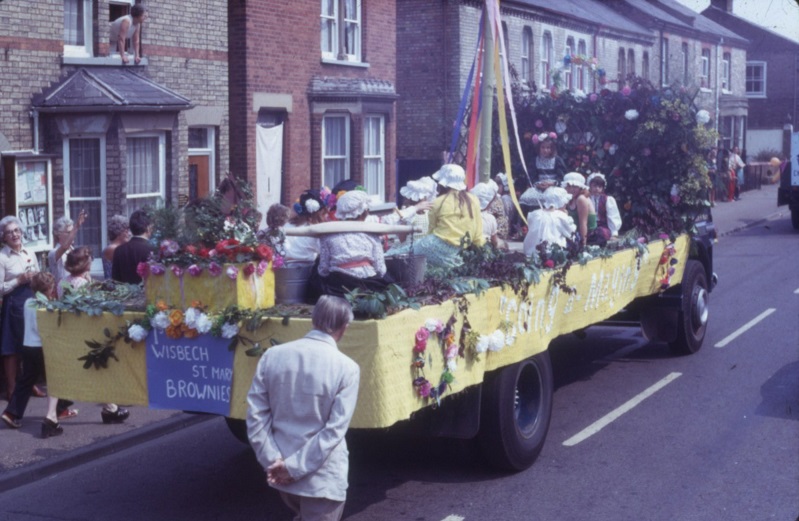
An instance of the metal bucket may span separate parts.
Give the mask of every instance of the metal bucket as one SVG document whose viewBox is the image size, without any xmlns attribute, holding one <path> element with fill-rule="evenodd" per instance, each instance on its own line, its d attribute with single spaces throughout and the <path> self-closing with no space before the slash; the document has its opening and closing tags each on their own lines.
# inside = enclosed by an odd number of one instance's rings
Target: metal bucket
<svg viewBox="0 0 799 521">
<path fill-rule="evenodd" d="M 293 304 L 305 302 L 306 293 L 308 281 L 312 272 L 313 264 L 297 265 L 285 266 L 274 270 L 275 282 L 275 304 Z"/>
<path fill-rule="evenodd" d="M 388 272 L 398 284 L 410 286 L 421 284 L 424 280 L 427 258 L 423 255 L 398 255 L 400 256 L 388 257 L 385 258 L 386 266 Z"/>
</svg>

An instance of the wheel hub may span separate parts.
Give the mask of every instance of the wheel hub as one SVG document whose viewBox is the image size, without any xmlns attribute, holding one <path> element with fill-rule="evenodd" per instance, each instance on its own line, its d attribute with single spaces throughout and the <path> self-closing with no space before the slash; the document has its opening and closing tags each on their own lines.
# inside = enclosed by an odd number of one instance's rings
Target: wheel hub
<svg viewBox="0 0 799 521">
<path fill-rule="evenodd" d="M 708 293 L 703 287 L 698 287 L 693 291 L 692 314 L 692 321 L 695 325 L 697 329 L 703 327 L 707 324 L 709 312 L 708 303 Z"/>
</svg>

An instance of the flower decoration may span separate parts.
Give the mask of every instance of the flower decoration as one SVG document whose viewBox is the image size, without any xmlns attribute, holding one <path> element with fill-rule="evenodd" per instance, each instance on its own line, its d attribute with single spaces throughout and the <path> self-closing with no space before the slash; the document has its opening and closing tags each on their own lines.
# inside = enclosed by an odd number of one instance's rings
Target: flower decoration
<svg viewBox="0 0 799 521">
<path fill-rule="evenodd" d="M 630 109 L 626 111 L 625 110 L 624 116 L 627 120 L 632 121 L 638 119 L 639 115 L 638 111 L 634 109 Z"/>
<path fill-rule="evenodd" d="M 237 324 L 228 322 L 222 325 L 221 334 L 222 338 L 230 339 L 237 335 L 239 331 L 239 328 Z"/>
<path fill-rule="evenodd" d="M 307 213 L 312 214 L 318 211 L 321 207 L 321 206 L 318 201 L 317 201 L 313 199 L 308 199 L 305 203 L 305 208 L 307 212 Z"/>
<path fill-rule="evenodd" d="M 138 324 L 133 323 L 128 330 L 128 335 L 132 340 L 136 342 L 140 342 L 145 340 L 148 334 L 148 330 Z"/>
<path fill-rule="evenodd" d="M 245 277 L 249 277 L 254 273 L 255 273 L 256 269 L 255 265 L 252 263 L 248 263 L 243 267 L 242 271 Z"/>
<path fill-rule="evenodd" d="M 187 271 L 191 276 L 196 277 L 202 274 L 203 268 L 196 264 L 191 264 L 187 269 Z"/>
<path fill-rule="evenodd" d="M 423 398 L 431 398 L 440 404 L 440 399 L 454 379 L 453 373 L 457 368 L 457 357 L 461 356 L 459 352 L 459 346 L 455 339 L 454 325 L 456 317 L 452 316 L 446 325 L 437 319 L 428 319 L 423 326 L 416 330 L 413 350 L 414 354 L 411 366 L 416 375 L 413 381 L 413 385 L 418 395 Z M 441 345 L 445 366 L 440 378 L 439 385 L 435 387 L 426 379 L 423 369 L 425 365 L 425 355 L 430 335 L 435 335 Z"/>
<path fill-rule="evenodd" d="M 166 268 L 161 264 L 151 264 L 149 270 L 152 275 L 154 275 L 159 276 L 164 274 L 166 270 Z"/>
<path fill-rule="evenodd" d="M 212 261 L 208 266 L 208 270 L 210 275 L 215 277 L 216 276 L 220 275 L 222 271 L 222 267 L 217 263 Z"/>
<path fill-rule="evenodd" d="M 172 265 L 170 268 L 173 274 L 177 277 L 182 277 L 184 272 L 183 268 L 180 266 L 176 265 Z"/>
<path fill-rule="evenodd" d="M 696 117 L 697 124 L 704 125 L 710 122 L 710 115 L 708 111 L 703 109 L 697 112 Z"/>
<path fill-rule="evenodd" d="M 232 280 L 236 280 L 238 276 L 239 269 L 235 266 L 231 265 L 226 268 L 226 275 Z"/>
<path fill-rule="evenodd" d="M 150 274 L 150 267 L 149 263 L 145 262 L 140 262 L 137 266 L 136 273 L 143 279 L 147 278 Z"/>
</svg>

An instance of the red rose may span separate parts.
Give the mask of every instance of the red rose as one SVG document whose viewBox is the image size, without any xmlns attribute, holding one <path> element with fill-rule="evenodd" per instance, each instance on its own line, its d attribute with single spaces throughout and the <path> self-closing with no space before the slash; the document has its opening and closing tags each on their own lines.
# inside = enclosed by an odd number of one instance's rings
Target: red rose
<svg viewBox="0 0 799 521">
<path fill-rule="evenodd" d="M 554 261 L 551 259 L 549 259 L 545 261 L 544 266 L 547 268 L 554 268 Z"/>
<path fill-rule="evenodd" d="M 209 256 L 209 250 L 206 248 L 200 248 L 198 252 L 198 255 L 203 258 L 208 258 Z"/>
<path fill-rule="evenodd" d="M 185 252 L 189 254 L 194 255 L 197 253 L 197 249 L 195 246 L 191 245 L 187 245 L 184 249 Z"/>
<path fill-rule="evenodd" d="M 253 248 L 249 246 L 240 246 L 235 250 L 239 253 L 248 254 L 253 253 Z"/>
<path fill-rule="evenodd" d="M 271 261 L 273 257 L 273 253 L 272 249 L 268 246 L 263 244 L 259 244 L 256 248 L 256 252 L 259 258 L 266 261 Z"/>
<path fill-rule="evenodd" d="M 249 263 L 244 266 L 243 271 L 243 272 L 246 278 L 252 275 L 255 271 L 255 267 L 253 263 Z"/>
</svg>

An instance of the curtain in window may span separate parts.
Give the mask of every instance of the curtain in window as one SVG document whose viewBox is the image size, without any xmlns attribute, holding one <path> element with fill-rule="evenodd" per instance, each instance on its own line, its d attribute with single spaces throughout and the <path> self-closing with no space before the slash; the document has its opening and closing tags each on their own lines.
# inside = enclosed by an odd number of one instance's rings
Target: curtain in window
<svg viewBox="0 0 799 521">
<path fill-rule="evenodd" d="M 521 75 L 523 80 L 529 82 L 531 81 L 530 66 L 530 60 L 532 57 L 532 33 L 529 28 L 525 28 L 523 32 L 522 41 L 522 52 L 521 67 L 522 73 Z"/>
<path fill-rule="evenodd" d="M 84 23 L 83 0 L 64 0 L 64 41 L 65 45 L 84 46 Z"/>
<path fill-rule="evenodd" d="M 329 53 L 338 53 L 337 41 L 338 41 L 336 18 L 337 18 L 337 4 L 338 0 L 322 0 L 322 8 L 320 24 L 321 24 L 321 40 L 322 52 Z"/>
<path fill-rule="evenodd" d="M 344 4 L 345 42 L 345 54 L 359 56 L 359 44 L 360 40 L 359 31 L 359 0 L 345 0 Z"/>
<path fill-rule="evenodd" d="M 347 160 L 347 127 L 345 117 L 325 117 L 323 128 L 324 134 L 323 138 L 324 144 L 323 159 L 324 172 L 323 179 L 325 186 L 332 187 L 337 183 L 345 179 L 347 174 L 346 164 Z"/>
<path fill-rule="evenodd" d="M 383 118 L 378 116 L 364 118 L 364 182 L 367 192 L 371 195 L 377 196 L 382 200 L 384 197 L 384 167 L 383 122 Z"/>
<path fill-rule="evenodd" d="M 69 215 L 74 219 L 78 216 L 81 210 L 86 210 L 88 214 L 86 221 L 80 228 L 75 239 L 74 244 L 89 247 L 94 258 L 99 260 L 102 248 L 102 231 L 101 229 L 103 220 L 101 200 L 90 200 L 88 201 L 70 201 L 69 206 Z"/>
<path fill-rule="evenodd" d="M 127 193 L 128 197 L 127 206 L 129 213 L 148 204 L 154 206 L 161 194 L 159 163 L 159 139 L 155 137 L 143 137 L 139 138 L 128 138 L 126 143 L 127 151 Z"/>
</svg>

